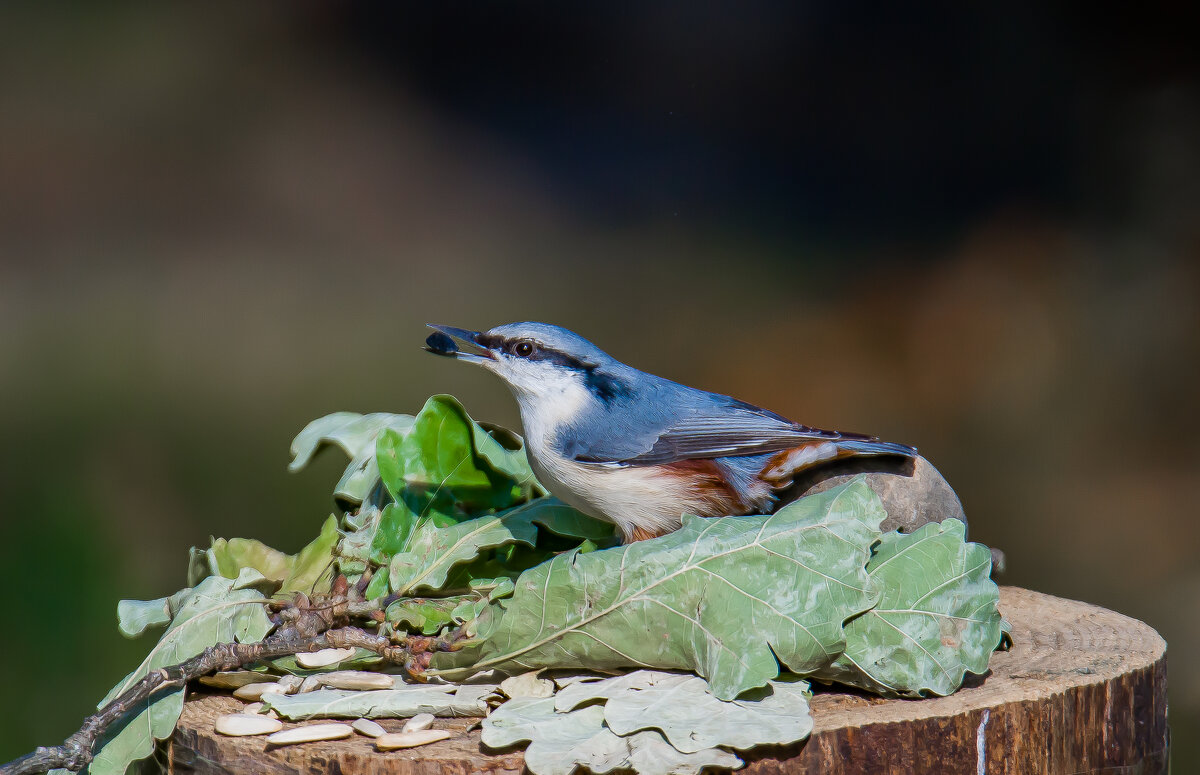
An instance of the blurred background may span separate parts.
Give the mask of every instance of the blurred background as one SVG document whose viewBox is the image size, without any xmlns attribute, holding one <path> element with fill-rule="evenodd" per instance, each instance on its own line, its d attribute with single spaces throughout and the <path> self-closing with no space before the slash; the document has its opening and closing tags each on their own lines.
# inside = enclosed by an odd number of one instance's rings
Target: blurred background
<svg viewBox="0 0 1200 775">
<path fill-rule="evenodd" d="M 1150 622 L 1170 643 L 1170 702 L 1178 772 L 1200 766 L 1200 509 L 1200 63 L 1197 14 L 1182 4 L 1148 0 L 1117 15 L 1020 0 L 917 8 L 855 3 L 609 4 L 586 13 L 535 4 L 4 4 L 0 14 L 0 599 L 3 603 L 0 761 L 64 738 L 149 647 L 117 635 L 116 600 L 165 596 L 184 585 L 187 548 L 217 536 L 251 536 L 292 552 L 315 535 L 344 462 L 329 452 L 301 476 L 286 474 L 290 440 L 309 420 L 334 410 L 415 412 L 431 392 L 454 392 L 477 418 L 517 426 L 514 402 L 488 374 L 421 353 L 425 321 L 480 328 L 527 318 L 565 324 L 631 365 L 772 408 L 810 425 L 868 432 L 919 446 L 959 491 L 975 538 L 1008 552 L 1007 582 L 1099 604 Z"/>
</svg>

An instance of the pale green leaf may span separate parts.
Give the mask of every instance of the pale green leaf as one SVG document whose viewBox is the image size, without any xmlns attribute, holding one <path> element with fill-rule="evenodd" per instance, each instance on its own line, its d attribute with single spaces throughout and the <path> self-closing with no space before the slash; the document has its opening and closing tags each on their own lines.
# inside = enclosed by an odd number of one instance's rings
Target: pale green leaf
<svg viewBox="0 0 1200 775">
<path fill-rule="evenodd" d="M 189 548 L 187 575 L 187 584 L 188 588 L 197 586 L 205 578 L 211 575 L 215 575 L 210 566 L 208 550 L 193 546 Z"/>
<path fill-rule="evenodd" d="M 743 765 L 742 760 L 731 752 L 717 748 L 711 748 L 689 753 L 680 752 L 658 733 L 651 731 L 642 731 L 621 739 L 626 741 L 629 749 L 628 768 L 639 775 L 695 775 L 715 769 L 737 769 Z"/>
<path fill-rule="evenodd" d="M 990 578 L 991 556 L 987 546 L 965 542 L 965 524 L 950 518 L 944 522 L 928 524 L 910 534 L 890 533 L 885 536 L 866 569 L 882 596 L 875 607 L 847 624 L 847 647 L 844 654 L 814 677 L 866 688 L 886 696 L 912 697 L 950 694 L 959 688 L 966 673 L 982 674 L 1001 639 L 1002 621 L 998 610 L 999 590 Z"/>
<path fill-rule="evenodd" d="M 134 638 L 139 636 L 148 629 L 157 627 L 170 623 L 171 615 L 167 597 L 149 601 L 129 600 L 122 600 L 118 602 L 117 614 L 118 618 L 118 628 L 122 635 L 128 638 Z"/>
<path fill-rule="evenodd" d="M 411 429 L 414 417 L 408 415 L 384 413 L 360 414 L 348 412 L 337 412 L 309 423 L 297 436 L 292 444 L 293 460 L 288 469 L 294 472 L 303 468 L 322 445 L 331 444 L 339 446 L 352 460 L 335 489 L 334 497 L 351 504 L 361 504 L 380 480 L 375 458 L 376 440 L 384 430 L 390 429 L 402 434 Z"/>
<path fill-rule="evenodd" d="M 695 752 L 718 746 L 743 750 L 766 744 L 787 744 L 806 739 L 812 731 L 813 722 L 809 710 L 809 687 L 805 681 L 774 680 L 764 689 L 753 692 L 754 696 L 726 702 L 718 699 L 709 692 L 707 682 L 695 675 L 644 670 L 595 682 L 576 682 L 562 689 L 554 700 L 558 711 L 569 711 L 584 703 L 605 700 L 605 723 L 617 734 L 625 736 L 644 729 L 659 729 L 675 748 L 684 752 Z"/>
<path fill-rule="evenodd" d="M 452 676 L 490 667 L 515 673 L 542 667 L 608 669 L 630 667 L 651 667 L 694 670 L 707 679 L 716 697 L 728 701 L 749 688 L 765 685 L 779 673 L 779 661 L 796 673 L 808 673 L 831 662 L 845 647 L 844 621 L 870 608 L 878 594 L 871 586 L 864 568 L 886 512 L 861 476 L 843 486 L 801 499 L 769 516 L 708 519 L 685 517 L 682 529 L 659 538 L 586 554 L 567 552 L 520 575 L 512 598 L 483 612 L 478 629 L 480 642 L 455 653 L 435 655 L 431 673 Z"/>
<path fill-rule="evenodd" d="M 208 552 L 210 570 L 215 574 L 234 579 L 243 568 L 254 568 L 265 577 L 282 583 L 290 572 L 294 558 L 290 555 L 270 547 L 255 539 L 239 538 L 226 539 L 215 538 Z"/>
<path fill-rule="evenodd" d="M 341 536 L 337 528 L 337 518 L 331 514 L 323 524 L 319 536 L 303 548 L 295 557 L 290 571 L 285 579 L 280 593 L 299 592 L 308 594 L 328 592 L 332 579 L 333 552 Z"/>
<path fill-rule="evenodd" d="M 292 695 L 267 694 L 263 698 L 264 705 L 274 709 L 283 717 L 292 720 L 316 718 L 402 718 L 424 713 L 442 716 L 483 717 L 489 712 L 486 697 L 494 693 L 494 687 L 489 685 L 438 686 L 434 685 L 409 685 L 401 688 L 370 691 L 355 691 L 327 689 Z"/>
<path fill-rule="evenodd" d="M 253 569 L 269 580 L 275 582 L 281 593 L 303 592 L 307 594 L 328 592 L 332 576 L 333 551 L 341 536 L 337 529 L 337 519 L 332 515 L 324 522 L 319 536 L 293 556 L 271 548 L 256 540 L 243 538 L 215 539 L 207 554 L 209 565 L 214 574 L 229 578 L 235 578 L 246 569 Z"/>
<path fill-rule="evenodd" d="M 544 698 L 552 696 L 555 691 L 555 683 L 551 680 L 539 677 L 542 670 L 536 670 L 510 677 L 501 681 L 499 685 L 500 692 L 509 698 Z M 569 710 L 573 708 L 561 709 L 559 710 Z"/>
<path fill-rule="evenodd" d="M 373 452 L 378 435 L 388 427 L 405 433 L 412 425 L 413 419 L 411 415 L 384 413 L 373 413 L 365 415 L 351 412 L 335 412 L 310 422 L 294 439 L 291 446 L 292 460 L 288 469 L 294 472 L 304 468 L 319 448 L 326 444 L 336 445 L 343 450 L 350 459 L 356 459 L 367 453 Z"/>
<path fill-rule="evenodd" d="M 180 605 L 169 627 L 144 661 L 109 693 L 98 707 L 102 707 L 153 670 L 178 664 L 219 642 L 258 642 L 269 632 L 272 626 L 264 610 L 262 593 L 252 587 L 263 579 L 256 571 L 248 570 L 236 580 L 211 575 L 180 599 Z M 182 708 L 185 691 L 181 688 L 158 696 L 143 710 L 127 720 L 106 740 L 89 767 L 89 775 L 123 775 L 130 763 L 148 756 L 153 750 L 156 741 L 167 737 L 172 733 Z"/>
<path fill-rule="evenodd" d="M 342 522 L 344 536 L 335 549 L 340 568 L 345 572 L 347 566 L 357 566 L 359 574 L 369 565 L 373 543 L 382 518 L 382 512 L 378 507 L 371 505 L 363 505 L 359 510 L 345 515 Z M 381 558 L 381 563 L 386 562 L 386 558 Z"/>
<path fill-rule="evenodd" d="M 490 748 L 502 748 L 529 740 L 525 755 L 526 767 L 536 775 L 570 775 L 579 766 L 598 774 L 630 768 L 641 775 L 694 775 L 704 767 L 736 768 L 742 764 L 740 759 L 727 751 L 711 749 L 689 754 L 679 752 L 655 731 L 643 731 L 627 737 L 616 736 L 604 723 L 604 709 L 597 705 L 570 712 L 556 712 L 553 698 L 522 698 L 507 701 L 482 722 L 482 742 Z"/>
<path fill-rule="evenodd" d="M 481 742 L 491 748 L 502 748 L 522 742 L 530 743 L 525 751 L 525 765 L 536 775 L 568 775 L 579 765 L 597 773 L 604 773 L 624 765 L 627 757 L 627 745 L 603 725 L 603 708 L 594 706 L 567 713 L 560 713 L 555 710 L 553 698 L 520 698 L 507 701 L 492 712 L 482 723 Z"/>
</svg>

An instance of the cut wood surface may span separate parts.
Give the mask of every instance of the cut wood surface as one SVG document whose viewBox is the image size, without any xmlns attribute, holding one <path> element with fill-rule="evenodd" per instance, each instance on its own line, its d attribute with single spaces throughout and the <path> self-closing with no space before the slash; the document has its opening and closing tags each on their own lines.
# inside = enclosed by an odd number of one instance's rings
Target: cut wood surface
<svg viewBox="0 0 1200 775">
<path fill-rule="evenodd" d="M 830 689 L 818 689 L 811 706 L 816 728 L 807 743 L 743 752 L 748 765 L 738 772 L 855 775 L 870 773 L 958 773 L 998 775 L 1021 773 L 1154 775 L 1167 772 L 1169 734 L 1167 724 L 1165 642 L 1145 623 L 1087 604 L 1008 587 L 1001 589 L 1001 611 L 1013 626 L 1013 649 L 992 655 L 989 674 L 949 697 L 915 701 L 891 700 Z M 170 772 L 282 774 L 355 773 L 386 775 L 433 775 L 437 773 L 522 773 L 522 752 L 483 753 L 474 719 L 438 719 L 434 727 L 454 731 L 452 739 L 419 748 L 386 753 L 376 752 L 369 738 L 359 735 L 343 740 L 269 749 L 262 738 L 228 738 L 213 733 L 214 718 L 241 708 L 243 704 L 229 696 L 194 693 L 188 700 L 164 762 Z M 404 720 L 380 720 L 387 731 L 399 731 Z"/>
</svg>

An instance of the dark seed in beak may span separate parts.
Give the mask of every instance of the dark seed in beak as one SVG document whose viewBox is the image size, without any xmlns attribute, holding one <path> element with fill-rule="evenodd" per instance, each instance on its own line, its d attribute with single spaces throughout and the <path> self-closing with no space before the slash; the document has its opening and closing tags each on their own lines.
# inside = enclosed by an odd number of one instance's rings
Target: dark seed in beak
<svg viewBox="0 0 1200 775">
<path fill-rule="evenodd" d="M 434 332 L 428 336 L 425 343 L 427 350 L 433 353 L 441 355 L 450 355 L 458 352 L 458 347 L 450 336 L 440 332 Z"/>
</svg>

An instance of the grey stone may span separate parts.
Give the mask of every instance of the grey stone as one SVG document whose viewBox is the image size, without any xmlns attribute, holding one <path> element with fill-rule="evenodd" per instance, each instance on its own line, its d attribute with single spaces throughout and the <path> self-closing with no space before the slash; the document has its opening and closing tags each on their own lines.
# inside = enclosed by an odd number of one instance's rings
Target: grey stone
<svg viewBox="0 0 1200 775">
<path fill-rule="evenodd" d="M 867 482 L 880 498 L 889 515 L 881 527 L 885 531 L 899 530 L 908 533 L 930 522 L 941 522 L 948 518 L 956 518 L 966 523 L 966 517 L 961 503 L 954 491 L 936 468 L 922 456 L 913 461 L 897 458 L 872 457 L 856 457 L 811 469 L 801 473 L 787 493 L 789 498 L 822 492 L 844 483 L 861 473 L 866 473 Z"/>
<path fill-rule="evenodd" d="M 963 507 L 956 493 L 939 471 L 925 457 L 918 457 L 915 461 L 888 457 L 854 457 L 803 471 L 783 494 L 781 504 L 809 494 L 822 492 L 844 483 L 860 474 L 866 474 L 867 483 L 878 495 L 888 515 L 882 525 L 882 530 L 909 533 L 926 524 L 952 518 L 968 523 Z M 1005 563 L 1004 552 L 993 548 L 993 573 L 1003 572 Z"/>
</svg>

